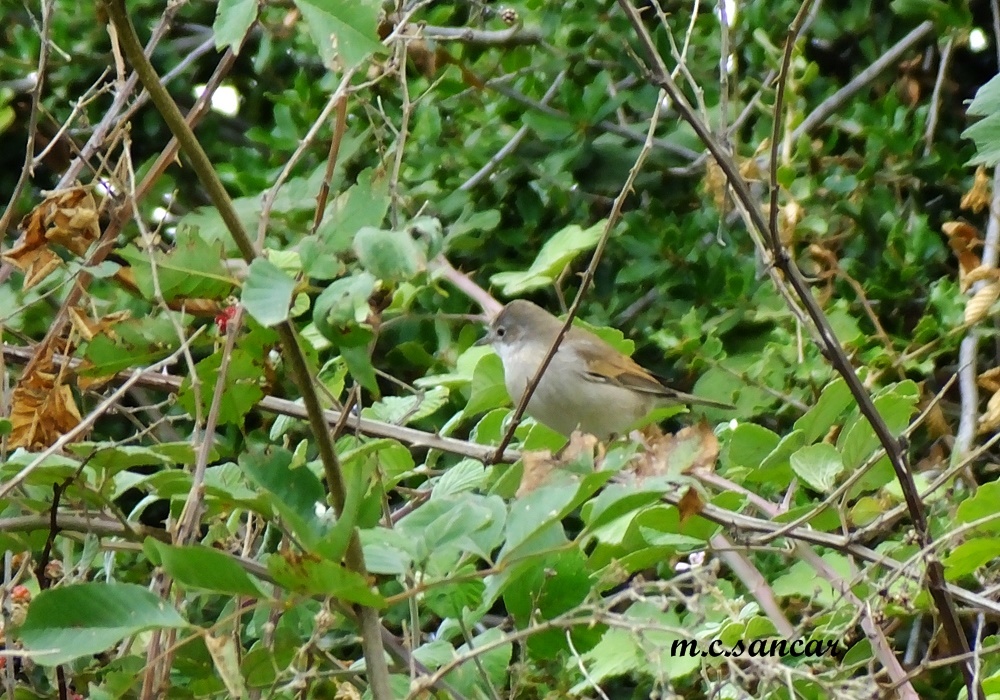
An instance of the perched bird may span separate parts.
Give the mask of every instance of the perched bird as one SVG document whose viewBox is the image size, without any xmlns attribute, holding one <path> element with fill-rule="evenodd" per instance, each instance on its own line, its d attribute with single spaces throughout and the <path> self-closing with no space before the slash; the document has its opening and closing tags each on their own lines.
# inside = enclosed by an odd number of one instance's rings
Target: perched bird
<svg viewBox="0 0 1000 700">
<path fill-rule="evenodd" d="M 657 377 L 592 333 L 579 327 L 570 327 L 527 404 L 527 414 L 567 437 L 574 429 L 590 433 L 604 440 L 621 433 L 658 407 L 676 404 L 696 404 L 723 409 L 733 409 L 732 405 L 698 397 L 672 389 Z M 506 388 L 515 403 L 519 401 L 563 325 L 562 321 L 535 304 L 524 300 L 515 300 L 506 305 L 489 326 L 487 334 L 475 345 L 492 345 L 504 366 Z"/>
</svg>

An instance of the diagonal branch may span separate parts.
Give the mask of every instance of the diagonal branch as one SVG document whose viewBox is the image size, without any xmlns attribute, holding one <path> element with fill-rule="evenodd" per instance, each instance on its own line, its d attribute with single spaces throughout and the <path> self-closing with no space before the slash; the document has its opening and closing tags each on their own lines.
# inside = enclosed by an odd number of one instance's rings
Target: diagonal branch
<svg viewBox="0 0 1000 700">
<path fill-rule="evenodd" d="M 124 0 L 102 0 L 102 5 L 115 29 L 122 49 L 162 117 L 177 139 L 244 258 L 248 263 L 256 257 L 254 246 L 208 157 L 143 52 L 127 12 Z M 321 459 L 332 503 L 338 517 L 342 515 L 347 496 L 347 486 L 303 352 L 291 323 L 286 320 L 277 326 L 284 357 L 302 397 Z M 378 613 L 375 609 L 367 606 L 357 606 L 362 642 L 372 696 L 377 700 L 392 697 Z M 361 544 L 355 528 L 351 534 L 345 557 L 347 567 L 363 577 L 368 577 Z"/>
<path fill-rule="evenodd" d="M 322 414 L 329 429 L 343 421 L 346 427 L 372 437 L 393 439 L 418 448 L 426 448 L 485 461 L 494 453 L 495 448 L 407 427 L 360 417 L 354 413 L 325 409 Z M 135 385 L 176 395 L 182 387 L 182 377 L 156 372 L 148 368 L 140 371 Z M 256 405 L 263 411 L 300 419 L 308 420 L 307 410 L 301 403 L 272 396 L 266 396 Z M 0 348 L 5 362 L 26 363 L 37 353 L 32 348 L 1 344 Z M 81 365 L 81 360 L 54 353 L 51 360 L 61 368 L 76 369 Z M 519 452 L 506 449 L 500 461 L 509 464 L 519 459 Z M 124 370 L 113 377 L 112 381 L 119 382 L 127 381 L 133 373 Z"/>
<path fill-rule="evenodd" d="M 524 392 L 511 418 L 509 427 L 491 459 L 494 463 L 500 461 L 511 440 L 532 395 L 569 329 L 586 293 L 589 289 L 609 238 L 620 217 L 625 200 L 631 192 L 634 181 L 653 146 L 653 135 L 659 120 L 659 116 L 662 99 L 658 99 L 649 126 L 646 139 L 615 201 L 604 229 L 581 281 L 576 296 L 567 312 L 567 316 L 560 330 Z"/>
<path fill-rule="evenodd" d="M 827 319 L 794 261 L 781 243 L 779 233 L 769 226 L 734 160 L 717 141 L 706 124 L 700 120 L 671 76 L 636 8 L 627 0 L 617 0 L 631 23 L 646 54 L 646 80 L 667 92 L 681 116 L 694 130 L 723 171 L 734 194 L 746 211 L 749 222 L 769 244 L 768 254 L 789 283 L 812 322 L 822 351 L 836 371 L 843 377 L 860 409 L 886 451 L 900 486 L 920 545 L 925 548 L 932 543 L 924 508 L 912 476 L 904 444 L 894 436 L 874 405 L 871 395 L 865 389 Z M 925 559 L 929 591 L 935 603 L 952 656 L 968 653 L 968 644 L 944 576 L 943 566 L 935 554 L 929 553 Z M 977 690 L 971 663 L 962 663 L 962 669 L 971 698 Z M 797 30 L 794 26 L 789 32 L 785 47 L 786 63 L 797 38 Z M 775 104 L 775 121 L 781 120 L 781 104 Z M 985 696 L 979 688 L 979 697 Z"/>
</svg>

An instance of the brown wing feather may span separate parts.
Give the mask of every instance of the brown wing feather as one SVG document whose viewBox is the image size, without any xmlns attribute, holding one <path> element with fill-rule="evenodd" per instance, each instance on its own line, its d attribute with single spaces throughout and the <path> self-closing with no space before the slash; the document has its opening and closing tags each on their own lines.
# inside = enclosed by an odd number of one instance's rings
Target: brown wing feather
<svg viewBox="0 0 1000 700">
<path fill-rule="evenodd" d="M 573 336 L 574 347 L 587 364 L 589 377 L 597 381 L 614 383 L 622 387 L 687 404 L 697 404 L 727 409 L 734 407 L 729 404 L 694 396 L 674 389 L 667 385 L 664 379 L 650 372 L 629 357 L 621 353 L 595 335 L 583 329 L 573 328 L 567 334 Z"/>
</svg>

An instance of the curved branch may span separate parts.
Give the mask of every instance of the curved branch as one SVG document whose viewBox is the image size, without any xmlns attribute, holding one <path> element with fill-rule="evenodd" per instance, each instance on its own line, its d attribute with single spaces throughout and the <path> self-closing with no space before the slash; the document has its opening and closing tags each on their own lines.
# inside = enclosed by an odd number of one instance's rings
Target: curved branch
<svg viewBox="0 0 1000 700">
<path fill-rule="evenodd" d="M 894 436 L 874 405 L 873 399 L 860 380 L 824 313 L 790 254 L 781 244 L 778 232 L 771 229 L 738 166 L 717 141 L 706 124 L 699 118 L 671 76 L 636 8 L 627 0 L 618 0 L 646 53 L 646 79 L 669 94 L 682 118 L 692 127 L 726 176 L 733 193 L 745 209 L 749 224 L 768 242 L 768 254 L 774 266 L 781 271 L 806 311 L 816 332 L 821 350 L 834 368 L 844 379 L 862 414 L 869 423 L 885 450 L 899 483 L 920 545 L 926 549 L 933 542 L 923 505 L 914 481 L 903 442 Z M 931 552 L 925 559 L 929 591 L 935 603 L 952 656 L 966 655 L 969 649 L 939 558 Z M 975 671 L 969 662 L 961 665 L 970 697 L 978 690 Z M 791 51 L 797 36 L 790 31 L 785 48 L 786 54 Z M 910 35 L 922 36 L 930 30 L 922 25 Z M 775 120 L 781 119 L 780 106 L 776 106 Z"/>
<path fill-rule="evenodd" d="M 144 54 L 126 9 L 124 0 L 103 0 L 102 4 L 115 30 L 124 52 L 160 114 L 178 141 L 245 260 L 252 261 L 256 256 L 254 247 L 220 179 L 207 155 Z M 277 326 L 284 357 L 302 397 L 321 459 L 332 503 L 338 517 L 342 514 L 347 497 L 347 487 L 314 384 L 291 322 L 285 321 Z M 376 700 L 392 697 L 378 613 L 374 608 L 359 605 L 357 609 L 371 692 Z M 346 566 L 363 577 L 368 576 L 357 529 L 353 529 L 344 558 Z"/>
<path fill-rule="evenodd" d="M 441 436 L 436 434 L 361 417 L 351 413 L 346 416 L 345 426 L 368 436 L 393 439 L 415 447 L 431 449 L 485 461 L 494 454 L 494 447 Z M 176 395 L 181 389 L 183 378 L 146 369 L 141 371 L 135 385 Z M 261 410 L 300 419 L 308 419 L 307 409 L 297 402 L 266 395 L 257 405 Z M 35 353 L 34 349 L 3 344 L 0 346 L 4 359 L 9 362 L 28 363 Z M 82 362 L 78 359 L 54 354 L 51 360 L 58 366 L 76 370 Z M 327 409 L 321 413 L 328 427 L 332 428 L 343 418 L 343 412 Z M 521 458 L 517 450 L 506 450 L 499 461 L 511 464 Z M 127 370 L 116 374 L 112 381 L 118 382 L 127 381 L 133 374 Z"/>
</svg>

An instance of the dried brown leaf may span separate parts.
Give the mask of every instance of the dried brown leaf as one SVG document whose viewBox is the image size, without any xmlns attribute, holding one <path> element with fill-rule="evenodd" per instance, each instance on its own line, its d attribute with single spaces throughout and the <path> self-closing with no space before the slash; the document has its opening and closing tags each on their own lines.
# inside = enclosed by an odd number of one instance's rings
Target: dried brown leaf
<svg viewBox="0 0 1000 700">
<path fill-rule="evenodd" d="M 975 251 L 983 245 L 976 228 L 964 222 L 953 221 L 942 224 L 942 230 L 948 236 L 949 244 L 960 264 L 960 278 L 981 265 L 980 257 Z"/>
<path fill-rule="evenodd" d="M 983 265 L 980 265 L 961 276 L 960 281 L 960 288 L 962 292 L 966 292 L 973 285 L 978 282 L 987 280 L 994 281 L 1000 280 L 1000 271 L 996 268 Z"/>
<path fill-rule="evenodd" d="M 925 423 L 931 436 L 937 438 L 953 435 L 952 429 L 946 418 L 939 401 L 935 401 L 933 404 L 926 408 L 926 414 Z"/>
<path fill-rule="evenodd" d="M 966 324 L 974 324 L 985 318 L 991 307 L 1000 297 L 1000 283 L 993 282 L 983 287 L 970 298 L 966 305 L 964 316 L 964 320 Z"/>
<path fill-rule="evenodd" d="M 533 492 L 548 482 L 559 463 L 548 449 L 538 451 L 523 451 L 521 457 L 523 468 L 523 472 L 520 485 L 516 493 L 517 498 L 522 497 Z"/>
<path fill-rule="evenodd" d="M 23 376 L 11 396 L 11 416 L 12 430 L 7 442 L 10 448 L 23 447 L 27 449 L 47 448 L 64 434 L 77 426 L 82 420 L 70 387 L 63 382 L 64 376 L 56 371 L 50 354 L 36 363 L 30 375 Z"/>
<path fill-rule="evenodd" d="M 2 256 L 4 260 L 22 270 L 26 276 L 22 288 L 28 289 L 38 284 L 62 264 L 61 258 L 49 248 L 51 244 L 60 245 L 81 258 L 100 234 L 99 216 L 94 198 L 89 189 L 82 187 L 76 187 L 51 193 L 46 199 L 21 220 L 21 228 L 24 232 L 22 243 Z"/>
<path fill-rule="evenodd" d="M 986 411 L 982 415 L 979 420 L 979 432 L 983 433 L 995 431 L 1000 425 L 1000 391 L 992 395 L 988 402 Z"/>
<path fill-rule="evenodd" d="M 678 503 L 679 516 L 680 524 L 684 524 L 691 516 L 699 514 L 702 510 L 704 506 L 704 502 L 698 492 L 693 488 L 689 487 Z"/>
<path fill-rule="evenodd" d="M 982 388 L 992 393 L 1000 392 L 1000 367 L 995 367 L 981 373 L 977 378 L 977 384 Z"/>
<path fill-rule="evenodd" d="M 974 182 L 972 188 L 961 198 L 960 207 L 963 209 L 978 213 L 990 205 L 991 197 L 991 181 L 984 166 L 980 165 L 977 169 L 974 178 Z"/>
<path fill-rule="evenodd" d="M 719 442 L 708 422 L 703 420 L 697 424 L 685 427 L 675 434 L 665 434 L 651 440 L 647 438 L 645 451 L 636 456 L 631 465 L 633 473 L 638 477 L 644 477 L 685 474 L 695 471 L 713 470 L 719 451 Z"/>
</svg>

